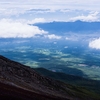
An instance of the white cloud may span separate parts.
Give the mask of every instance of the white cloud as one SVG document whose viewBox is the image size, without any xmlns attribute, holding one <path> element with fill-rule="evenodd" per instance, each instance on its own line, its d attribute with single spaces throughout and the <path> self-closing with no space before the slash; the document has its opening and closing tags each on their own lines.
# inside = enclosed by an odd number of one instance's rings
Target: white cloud
<svg viewBox="0 0 100 100">
<path fill-rule="evenodd" d="M 60 11 L 64 13 L 70 12 L 72 10 L 66 9 L 61 9 Z"/>
<path fill-rule="evenodd" d="M 85 16 L 83 15 L 71 18 L 69 19 L 72 21 L 80 20 L 85 21 L 98 21 L 99 19 L 99 12 L 95 11 L 97 12 L 91 13 L 89 15 Z"/>
<path fill-rule="evenodd" d="M 36 18 L 32 20 L 28 20 L 27 23 L 30 24 L 39 23 L 43 23 L 47 21 L 43 18 Z"/>
<path fill-rule="evenodd" d="M 78 36 L 80 35 L 76 36 L 78 35 L 73 36 L 75 35 L 68 37 L 64 38 L 69 41 L 78 41 Z"/>
<path fill-rule="evenodd" d="M 43 18 L 35 18 L 31 20 L 25 19 L 14 19 L 16 20 L 8 19 L 2 19 L 0 20 L 5 20 L 9 21 L 13 22 L 11 21 L 15 22 L 19 22 L 25 24 L 30 24 L 41 23 L 48 22 Z"/>
<path fill-rule="evenodd" d="M 61 39 L 61 36 L 57 36 L 57 35 L 52 34 L 51 35 L 47 35 L 43 36 L 46 38 L 53 39 Z"/>
<path fill-rule="evenodd" d="M 90 14 L 87 17 L 85 11 L 89 11 L 87 12 L 94 11 L 100 11 L 100 0 L 87 0 L 89 1 L 83 0 L 51 0 L 47 1 L 49 0 L 43 0 L 41 3 L 41 0 L 25 0 L 27 1 L 23 0 L 0 0 L 0 19 L 4 18 L 8 18 L 19 19 L 24 18 L 30 20 L 28 19 L 39 18 L 45 18 L 47 22 L 48 21 L 69 21 L 69 18 L 72 18 L 72 20 L 76 20 L 79 19 L 88 21 L 89 19 L 89 21 L 94 20 L 94 21 L 96 20 L 97 22 L 98 18 L 98 16 Z M 79 13 L 78 10 L 83 11 Z M 80 14 L 84 13 L 83 14 L 83 15 Z M 78 17 L 75 17 L 76 16 Z"/>
<path fill-rule="evenodd" d="M 100 38 L 93 40 L 89 43 L 89 47 L 91 48 L 100 49 Z"/>
<path fill-rule="evenodd" d="M 65 12 L 65 10 L 62 9 L 65 9 L 72 9 L 76 10 L 74 9 L 89 10 L 94 10 L 94 11 L 98 10 L 96 11 L 100 10 L 100 0 L 87 0 L 89 1 L 85 0 L 51 0 L 47 1 L 49 0 L 43 0 L 41 3 L 41 0 L 25 0 L 27 1 L 23 0 L 0 0 L 0 9 L 4 9 L 2 10 L 0 10 L 1 11 L 0 14 L 2 13 L 4 15 L 14 15 L 12 14 L 16 15 L 24 13 L 28 10 L 33 9 L 38 9 L 36 8 L 41 9 L 50 9 L 52 11 L 59 9 L 61 9 Z"/>
<path fill-rule="evenodd" d="M 66 36 L 66 40 L 73 40 L 71 38 L 67 37 Z"/>
<path fill-rule="evenodd" d="M 18 22 L 19 21 L 14 21 L 10 19 L 3 19 L 1 20 L 0 21 L 0 37 L 4 38 L 8 38 L 15 37 L 13 38 L 17 37 L 21 37 L 26 38 L 33 37 L 37 35 L 44 35 L 48 33 L 43 30 L 41 30 L 36 26 L 31 26 L 26 23 Z"/>
</svg>

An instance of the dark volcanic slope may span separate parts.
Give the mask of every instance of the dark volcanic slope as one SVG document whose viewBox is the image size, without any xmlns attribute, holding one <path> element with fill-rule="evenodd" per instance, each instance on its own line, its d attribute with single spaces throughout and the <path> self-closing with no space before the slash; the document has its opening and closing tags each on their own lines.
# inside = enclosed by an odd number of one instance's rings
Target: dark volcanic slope
<svg viewBox="0 0 100 100">
<path fill-rule="evenodd" d="M 3 99 L 11 100 L 15 99 L 26 100 L 98 100 L 96 99 L 90 99 L 90 97 L 89 96 L 82 93 L 76 92 L 69 88 L 69 87 L 73 88 L 73 87 L 67 84 L 63 83 L 59 81 L 56 81 L 52 79 L 45 77 L 41 75 L 36 72 L 31 68 L 27 66 L 25 66 L 21 64 L 10 60 L 2 56 L 0 56 L 0 100 L 5 100 Z"/>
<path fill-rule="evenodd" d="M 39 73 L 47 77 L 49 77 L 56 80 L 62 81 L 68 84 L 68 83 L 72 85 L 75 85 L 79 87 L 83 87 L 88 89 L 89 90 L 94 92 L 98 94 L 100 94 L 100 81 L 98 80 L 94 80 L 88 79 L 81 77 L 67 74 L 59 72 L 53 72 L 49 70 L 42 68 L 34 68 L 34 70 L 35 70 Z"/>
</svg>

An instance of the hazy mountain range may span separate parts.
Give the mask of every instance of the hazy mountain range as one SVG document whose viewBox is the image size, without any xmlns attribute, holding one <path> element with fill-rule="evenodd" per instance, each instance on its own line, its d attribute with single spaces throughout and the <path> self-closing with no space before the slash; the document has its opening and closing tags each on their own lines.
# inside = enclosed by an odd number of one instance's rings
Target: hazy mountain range
<svg viewBox="0 0 100 100">
<path fill-rule="evenodd" d="M 37 27 L 44 29 L 42 30 L 49 31 L 51 33 L 59 33 L 57 34 L 63 33 L 61 35 L 65 33 L 71 32 L 74 33 L 78 33 L 82 32 L 81 35 L 83 32 L 83 35 L 86 31 L 86 33 L 91 32 L 96 32 L 94 33 L 99 32 L 100 32 L 100 28 L 99 25 L 100 27 L 100 22 L 88 22 L 77 20 L 78 21 L 70 22 L 58 22 L 54 21 L 54 22 L 41 23 L 33 24 L 37 26 L 39 26 Z"/>
</svg>

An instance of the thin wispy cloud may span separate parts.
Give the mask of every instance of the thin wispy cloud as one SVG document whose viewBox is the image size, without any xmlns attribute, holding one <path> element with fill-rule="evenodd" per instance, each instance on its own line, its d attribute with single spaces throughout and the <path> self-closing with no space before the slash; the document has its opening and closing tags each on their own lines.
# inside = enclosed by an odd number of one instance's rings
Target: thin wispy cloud
<svg viewBox="0 0 100 100">
<path fill-rule="evenodd" d="M 43 36 L 46 38 L 53 39 L 61 39 L 63 37 L 59 36 L 58 36 L 54 34 L 49 34 L 51 35 L 47 35 Z"/>
<path fill-rule="evenodd" d="M 83 21 L 88 21 L 86 22 L 91 21 L 99 21 L 100 16 L 99 12 L 95 11 L 97 12 L 91 13 L 90 14 L 86 16 L 86 15 L 77 16 L 69 19 L 72 21 L 80 20 Z"/>
</svg>

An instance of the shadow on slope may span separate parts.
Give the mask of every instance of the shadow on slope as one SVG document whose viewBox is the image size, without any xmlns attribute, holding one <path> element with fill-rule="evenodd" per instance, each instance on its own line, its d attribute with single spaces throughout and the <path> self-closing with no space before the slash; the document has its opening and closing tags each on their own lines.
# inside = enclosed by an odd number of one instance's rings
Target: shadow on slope
<svg viewBox="0 0 100 100">
<path fill-rule="evenodd" d="M 49 77 L 56 80 L 62 81 L 66 83 L 72 84 L 72 85 L 80 87 L 89 89 L 91 91 L 99 94 L 100 92 L 100 81 L 93 80 L 87 79 L 77 76 L 67 74 L 59 72 L 53 72 L 49 70 L 47 70 L 43 68 L 36 68 L 33 70 L 35 70 L 39 73 L 47 77 Z"/>
</svg>

